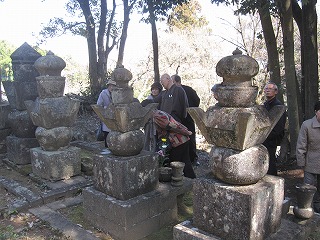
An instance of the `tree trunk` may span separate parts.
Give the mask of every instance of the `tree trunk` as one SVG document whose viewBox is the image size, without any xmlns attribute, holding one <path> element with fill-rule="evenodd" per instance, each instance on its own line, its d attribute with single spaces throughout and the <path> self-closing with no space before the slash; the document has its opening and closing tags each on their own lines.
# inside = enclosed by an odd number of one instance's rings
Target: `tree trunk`
<svg viewBox="0 0 320 240">
<path fill-rule="evenodd" d="M 259 12 L 264 37 L 267 50 L 268 58 L 268 66 L 270 77 L 270 81 L 276 83 L 279 89 L 278 97 L 281 102 L 284 102 L 283 97 L 283 88 L 281 82 L 280 68 L 279 59 L 279 54 L 278 52 L 276 38 L 274 32 L 269 9 L 270 8 L 268 0 L 260 0 L 260 5 L 258 5 L 258 14 Z"/>
<path fill-rule="evenodd" d="M 100 18 L 100 23 L 98 31 L 97 45 L 98 47 L 98 62 L 97 66 L 98 70 L 98 77 L 99 85 L 102 86 L 102 84 L 105 78 L 105 73 L 106 71 L 105 66 L 106 58 L 104 50 L 104 40 L 106 27 L 107 7 L 107 1 L 105 0 L 101 0 L 100 9 L 101 9 Z"/>
<path fill-rule="evenodd" d="M 280 15 L 283 34 L 284 58 L 285 68 L 285 74 L 287 90 L 287 95 L 288 115 L 289 123 L 290 145 L 290 153 L 291 157 L 295 156 L 295 152 L 297 139 L 299 131 L 299 119 L 297 95 L 296 76 L 295 72 L 294 51 L 293 28 L 293 24 L 292 9 L 291 0 L 277 0 L 278 4 Z"/>
<path fill-rule="evenodd" d="M 116 4 L 115 0 L 113 0 L 113 5 L 109 20 L 107 27 L 106 36 L 105 56 L 105 60 L 106 60 L 104 64 L 105 73 L 104 73 L 106 78 L 107 77 L 108 71 L 107 64 L 109 55 L 112 50 L 116 45 L 117 44 L 116 37 L 112 37 L 111 35 L 111 31 L 114 17 L 115 16 Z M 110 46 L 110 38 L 112 38 L 112 42 Z"/>
<path fill-rule="evenodd" d="M 124 19 L 123 24 L 122 33 L 120 41 L 118 58 L 116 67 L 122 66 L 123 64 L 124 53 L 125 45 L 127 37 L 127 32 L 130 19 L 129 17 L 131 9 L 128 4 L 128 0 L 123 0 L 124 10 L 123 8 Z"/>
<path fill-rule="evenodd" d="M 86 26 L 87 34 L 86 36 L 88 48 L 89 62 L 89 76 L 91 89 L 92 93 L 96 93 L 100 91 L 100 86 L 98 81 L 97 60 L 96 46 L 95 31 L 95 24 L 90 8 L 89 4 L 89 0 L 77 0 L 79 3 L 84 15 L 86 22 Z"/>
<path fill-rule="evenodd" d="M 158 41 L 157 30 L 156 25 L 156 21 L 154 13 L 154 7 L 152 1 L 148 0 L 147 3 L 148 3 L 148 7 L 150 18 L 150 22 L 152 30 L 152 38 L 153 52 L 154 70 L 154 82 L 160 82 L 159 64 L 159 60 Z"/>
<path fill-rule="evenodd" d="M 303 58 L 306 60 L 304 66 L 305 97 L 305 107 L 304 105 L 305 113 L 305 119 L 308 119 L 314 116 L 314 104 L 318 99 L 319 80 L 318 75 L 318 57 L 317 34 L 317 19 L 316 6 L 317 0 L 309 0 L 307 3 L 302 5 L 302 13 L 303 33 L 304 45 Z"/>
</svg>

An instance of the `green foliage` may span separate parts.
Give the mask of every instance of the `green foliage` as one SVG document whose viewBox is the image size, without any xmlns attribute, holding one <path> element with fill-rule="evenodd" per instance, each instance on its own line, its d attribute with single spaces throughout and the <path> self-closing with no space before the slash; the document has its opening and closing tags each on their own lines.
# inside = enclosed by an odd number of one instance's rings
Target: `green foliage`
<svg viewBox="0 0 320 240">
<path fill-rule="evenodd" d="M 10 57 L 13 52 L 15 49 L 15 47 L 6 41 L 2 40 L 0 42 L 0 59 L 1 75 L 1 79 L 4 80 L 12 80 L 13 78 L 12 66 Z"/>
<path fill-rule="evenodd" d="M 190 30 L 196 28 L 200 28 L 208 25 L 208 22 L 205 17 L 201 15 L 201 7 L 198 1 L 190 1 L 192 2 L 182 4 L 177 6 L 173 9 L 173 12 L 169 15 L 168 20 L 168 25 L 172 31 L 173 27 L 177 28 L 181 30 Z"/>
<path fill-rule="evenodd" d="M 12 226 L 0 226 L 0 240 L 15 239 L 19 236 L 18 234 L 14 232 L 14 227 Z"/>
</svg>

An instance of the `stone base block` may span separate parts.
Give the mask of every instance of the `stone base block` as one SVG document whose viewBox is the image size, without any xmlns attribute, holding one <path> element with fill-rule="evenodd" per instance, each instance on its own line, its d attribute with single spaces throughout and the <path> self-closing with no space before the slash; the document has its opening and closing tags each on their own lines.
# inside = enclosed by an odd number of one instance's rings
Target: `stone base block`
<svg viewBox="0 0 320 240">
<path fill-rule="evenodd" d="M 38 141 L 34 138 L 19 138 L 15 136 L 9 136 L 6 138 L 7 152 L 7 156 L 10 161 L 16 164 L 21 165 L 26 164 L 30 164 L 31 162 L 30 149 L 33 148 L 38 147 L 39 145 Z"/>
<path fill-rule="evenodd" d="M 284 197 L 284 179 L 282 178 L 267 175 L 255 184 L 244 186 L 236 186 L 227 184 L 212 177 L 195 180 L 193 188 L 194 193 L 193 210 L 194 215 L 193 220 L 193 225 L 200 229 L 223 239 L 237 239 L 260 240 L 264 239 L 279 229 L 281 221 L 282 205 Z"/>
<path fill-rule="evenodd" d="M 92 187 L 88 187 L 83 190 L 83 201 L 84 217 L 92 223 L 96 227 L 111 235 L 113 239 L 130 240 L 137 240 L 149 235 L 157 231 L 164 226 L 177 219 L 177 196 L 191 190 L 192 186 L 192 180 L 186 178 L 182 187 L 173 187 L 169 184 L 171 183 L 165 184 L 160 183 L 157 189 L 148 193 L 124 201 L 116 199 L 101 192 L 96 190 Z"/>
<path fill-rule="evenodd" d="M 157 188 L 159 178 L 158 167 L 158 161 L 157 154 L 143 150 L 140 154 L 128 157 L 116 156 L 111 154 L 103 155 L 96 155 L 93 161 L 94 187 L 98 190 L 111 196 L 121 200 L 126 200 L 151 191 Z"/>
<path fill-rule="evenodd" d="M 32 170 L 35 175 L 45 179 L 55 181 L 63 179 L 67 179 L 73 176 L 79 175 L 81 172 L 81 167 L 80 148 L 74 147 L 70 147 L 64 150 L 58 151 L 44 151 L 40 147 L 36 148 L 30 149 L 31 157 Z"/>
</svg>

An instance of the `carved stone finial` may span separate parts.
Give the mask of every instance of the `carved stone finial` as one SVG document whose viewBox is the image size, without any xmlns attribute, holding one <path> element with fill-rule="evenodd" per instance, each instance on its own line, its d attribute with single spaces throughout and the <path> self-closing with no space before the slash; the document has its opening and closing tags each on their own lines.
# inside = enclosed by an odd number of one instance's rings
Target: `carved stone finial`
<svg viewBox="0 0 320 240">
<path fill-rule="evenodd" d="M 237 55 L 242 54 L 242 51 L 238 48 L 236 48 L 232 53 L 233 55 Z"/>
<path fill-rule="evenodd" d="M 49 51 L 46 56 L 40 57 L 34 64 L 35 68 L 37 69 L 41 76 L 61 76 L 61 72 L 66 66 L 66 65 L 65 61 L 61 58 L 55 55 L 54 54 L 53 52 Z"/>
</svg>

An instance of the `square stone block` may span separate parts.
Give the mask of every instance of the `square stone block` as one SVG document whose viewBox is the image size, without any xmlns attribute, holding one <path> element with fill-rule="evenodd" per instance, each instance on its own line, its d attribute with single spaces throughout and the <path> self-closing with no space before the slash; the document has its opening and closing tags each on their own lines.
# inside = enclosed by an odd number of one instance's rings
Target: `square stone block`
<svg viewBox="0 0 320 240">
<path fill-rule="evenodd" d="M 244 239 L 261 240 L 275 232 L 279 229 L 281 221 L 282 205 L 284 197 L 284 178 L 267 175 L 255 184 L 243 186 L 230 185 L 210 177 L 195 180 L 193 188 L 194 195 L 193 208 L 194 214 L 193 221 L 193 225 L 200 229 L 223 239 Z"/>
<path fill-rule="evenodd" d="M 96 227 L 111 235 L 113 239 L 130 240 L 135 240 L 140 239 L 157 231 L 162 227 L 177 219 L 177 194 L 179 195 L 191 189 L 192 182 L 186 181 L 182 188 L 172 187 L 170 183 L 166 184 L 160 183 L 157 189 L 148 193 L 126 200 L 119 200 L 105 194 L 97 190 L 92 187 L 88 187 L 83 190 L 83 201 L 84 217 L 92 223 Z"/>
<path fill-rule="evenodd" d="M 44 179 L 51 180 L 55 181 L 63 179 L 67 179 L 73 176 L 79 175 L 81 172 L 81 162 L 80 153 L 81 149 L 76 147 L 70 147 L 66 149 L 58 151 L 45 151 L 38 147 L 39 148 L 34 148 L 30 150 L 31 154 L 31 158 L 32 170 L 34 174 Z"/>
<path fill-rule="evenodd" d="M 34 138 L 19 138 L 15 136 L 8 136 L 7 138 L 6 136 L 7 154 L 8 160 L 18 165 L 30 164 L 31 162 L 30 149 L 33 148 L 38 147 L 39 145 L 38 141 Z"/>
<path fill-rule="evenodd" d="M 8 121 L 8 114 L 9 114 L 11 110 L 10 106 L 8 102 L 1 102 L 1 98 L 0 100 L 0 129 L 2 129 L 9 128 Z"/>
<path fill-rule="evenodd" d="M 126 200 L 151 191 L 157 188 L 158 182 L 158 160 L 155 153 L 143 151 L 139 154 L 134 156 L 125 157 L 121 156 L 116 156 L 111 154 L 105 155 L 96 155 L 93 161 L 94 187 L 98 190 L 111 196 L 121 200 Z"/>
</svg>

